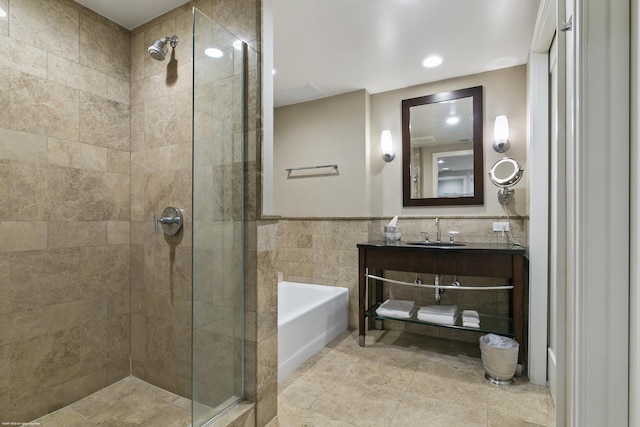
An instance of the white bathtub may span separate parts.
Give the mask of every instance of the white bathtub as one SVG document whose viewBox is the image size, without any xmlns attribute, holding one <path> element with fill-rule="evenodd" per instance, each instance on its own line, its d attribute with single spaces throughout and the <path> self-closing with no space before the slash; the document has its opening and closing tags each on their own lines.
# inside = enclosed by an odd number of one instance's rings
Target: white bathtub
<svg viewBox="0 0 640 427">
<path fill-rule="evenodd" d="M 348 311 L 349 297 L 347 288 L 283 281 L 278 283 L 278 381 L 280 382 L 312 356 L 348 328 Z"/>
</svg>

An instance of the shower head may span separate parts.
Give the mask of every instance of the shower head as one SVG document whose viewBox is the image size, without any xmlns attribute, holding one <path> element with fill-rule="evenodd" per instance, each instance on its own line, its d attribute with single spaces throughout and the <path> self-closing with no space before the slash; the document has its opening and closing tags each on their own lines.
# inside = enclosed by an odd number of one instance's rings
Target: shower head
<svg viewBox="0 0 640 427">
<path fill-rule="evenodd" d="M 164 37 L 158 40 L 154 40 L 151 46 L 148 47 L 148 51 L 151 56 L 156 60 L 160 61 L 164 60 L 168 49 L 165 43 L 169 42 L 172 48 L 175 48 L 178 42 L 178 39 L 176 35 L 169 37 Z"/>
</svg>

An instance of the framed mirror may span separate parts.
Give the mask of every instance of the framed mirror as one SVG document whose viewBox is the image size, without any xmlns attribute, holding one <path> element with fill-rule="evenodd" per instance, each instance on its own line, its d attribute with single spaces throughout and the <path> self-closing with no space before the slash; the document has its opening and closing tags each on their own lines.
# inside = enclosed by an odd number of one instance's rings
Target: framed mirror
<svg viewBox="0 0 640 427">
<path fill-rule="evenodd" d="M 468 88 L 402 100 L 403 206 L 481 205 L 484 203 L 483 140 L 482 86 Z"/>
</svg>

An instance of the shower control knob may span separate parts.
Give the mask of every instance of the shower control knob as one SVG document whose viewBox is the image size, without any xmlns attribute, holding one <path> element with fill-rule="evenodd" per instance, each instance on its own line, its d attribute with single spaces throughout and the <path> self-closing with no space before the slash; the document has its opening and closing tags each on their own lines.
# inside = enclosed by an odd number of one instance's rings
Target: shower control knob
<svg viewBox="0 0 640 427">
<path fill-rule="evenodd" d="M 162 227 L 163 231 L 166 235 L 174 235 L 178 233 L 181 229 L 183 224 L 183 216 L 181 210 L 177 208 L 173 207 L 166 207 L 163 211 L 160 218 L 154 215 L 155 230 L 155 234 L 159 234 L 158 225 L 160 223 Z"/>
</svg>

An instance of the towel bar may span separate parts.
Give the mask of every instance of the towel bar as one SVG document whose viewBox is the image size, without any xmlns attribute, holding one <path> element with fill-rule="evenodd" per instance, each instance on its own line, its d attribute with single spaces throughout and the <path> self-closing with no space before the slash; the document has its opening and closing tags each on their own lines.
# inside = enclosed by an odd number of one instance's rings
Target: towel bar
<svg viewBox="0 0 640 427">
<path fill-rule="evenodd" d="M 290 174 L 294 171 L 305 170 L 314 169 L 327 168 L 331 168 L 337 171 L 339 165 L 335 164 L 331 164 L 329 165 L 312 166 L 306 167 L 290 168 L 286 168 L 287 173 Z"/>
<path fill-rule="evenodd" d="M 365 274 L 365 277 L 391 283 L 412 286 L 432 288 L 448 289 L 467 290 L 504 290 L 513 289 L 513 285 L 485 286 L 461 286 L 439 285 L 438 286 L 429 284 L 418 284 L 407 282 L 390 279 L 379 276 L 369 274 Z"/>
</svg>

